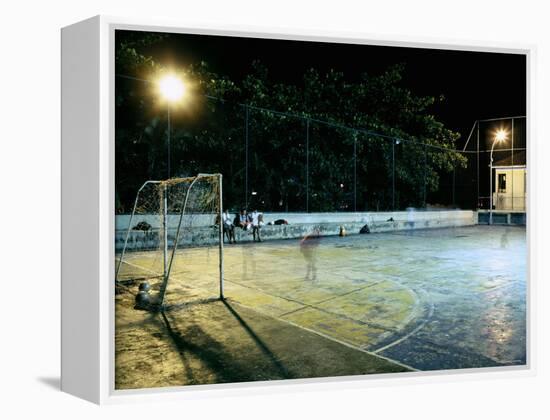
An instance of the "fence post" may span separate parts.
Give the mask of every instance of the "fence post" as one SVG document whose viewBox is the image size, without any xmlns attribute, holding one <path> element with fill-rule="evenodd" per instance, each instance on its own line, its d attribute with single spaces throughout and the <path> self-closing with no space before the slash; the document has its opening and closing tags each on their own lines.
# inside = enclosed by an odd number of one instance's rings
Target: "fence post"
<svg viewBox="0 0 550 420">
<path fill-rule="evenodd" d="M 511 123 L 511 162 L 512 168 L 514 167 L 514 118 L 512 118 Z M 515 194 L 514 187 L 514 170 L 513 168 L 511 172 L 511 178 L 512 196 L 512 202 L 511 207 L 513 211 L 514 209 Z"/>
<path fill-rule="evenodd" d="M 248 208 L 248 150 L 249 134 L 248 130 L 249 126 L 249 108 L 246 104 L 245 107 L 245 208 Z"/>
<path fill-rule="evenodd" d="M 477 199 L 476 208 L 480 208 L 480 195 L 479 197 L 480 191 L 480 185 L 479 187 L 480 179 L 479 180 L 480 172 L 480 167 L 479 152 L 480 132 L 479 119 L 477 122 L 477 151 L 476 155 L 477 159 L 477 169 L 476 167 L 477 173 L 476 179 L 477 181 L 477 190 L 476 188 L 477 194 Z"/>
<path fill-rule="evenodd" d="M 424 163 L 423 184 L 423 208 L 426 208 L 427 192 L 427 144 L 424 144 Z"/>
<path fill-rule="evenodd" d="M 171 122 L 170 105 L 168 105 L 167 110 L 167 179 L 170 179 L 171 175 Z"/>
<path fill-rule="evenodd" d="M 392 210 L 395 211 L 395 143 L 395 139 L 392 139 Z"/>
<path fill-rule="evenodd" d="M 306 213 L 309 213 L 309 130 L 310 120 L 306 118 Z"/>
<path fill-rule="evenodd" d="M 357 133 L 354 133 L 354 152 L 353 150 L 354 158 L 354 212 L 357 212 Z"/>
<path fill-rule="evenodd" d="M 453 208 L 456 208 L 456 194 L 455 190 L 456 176 L 456 161 L 454 157 L 453 158 L 453 169 L 452 188 L 452 202 Z"/>
</svg>

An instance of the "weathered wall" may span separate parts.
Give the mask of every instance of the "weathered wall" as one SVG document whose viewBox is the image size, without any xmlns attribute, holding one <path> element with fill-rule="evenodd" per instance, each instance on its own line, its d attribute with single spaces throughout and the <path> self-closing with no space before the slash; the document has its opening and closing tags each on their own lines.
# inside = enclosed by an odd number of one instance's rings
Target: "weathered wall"
<svg viewBox="0 0 550 420">
<path fill-rule="evenodd" d="M 261 228 L 261 235 L 263 240 L 267 240 L 301 238 L 315 229 L 319 229 L 321 236 L 339 235 L 341 226 L 346 230 L 347 234 L 358 234 L 363 226 L 368 225 L 372 233 L 402 230 L 467 226 L 475 225 L 477 221 L 476 213 L 472 211 L 453 210 L 455 211 L 406 211 L 400 212 L 358 213 L 266 213 L 263 218 L 267 222 L 279 219 L 286 219 L 290 224 L 274 226 L 266 225 Z M 159 219 L 151 216 L 142 216 L 131 221 L 133 226 L 141 220 L 146 220 L 153 228 L 150 232 L 131 231 L 128 240 L 128 249 L 153 249 L 159 246 L 159 236 L 158 231 Z M 214 217 L 201 215 L 191 234 L 184 235 L 180 240 L 181 245 L 203 245 L 216 242 L 218 233 L 217 227 L 213 225 Z M 117 216 L 115 242 L 116 250 L 120 251 L 123 247 L 128 225 L 129 215 Z M 173 244 L 177 223 L 177 216 L 169 216 L 168 242 Z M 239 228 L 235 228 L 237 242 L 253 241 L 251 231 L 244 231 Z"/>
</svg>

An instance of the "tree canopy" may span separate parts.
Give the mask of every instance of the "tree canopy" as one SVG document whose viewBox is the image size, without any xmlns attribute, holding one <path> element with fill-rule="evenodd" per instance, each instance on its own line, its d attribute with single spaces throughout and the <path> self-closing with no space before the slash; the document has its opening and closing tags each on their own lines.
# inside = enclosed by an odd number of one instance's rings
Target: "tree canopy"
<svg viewBox="0 0 550 420">
<path fill-rule="evenodd" d="M 160 102 L 153 82 L 158 75 L 169 70 L 178 72 L 187 82 L 190 93 L 182 105 L 171 107 L 171 176 L 187 176 L 203 172 L 221 172 L 224 176 L 224 206 L 235 209 L 246 205 L 268 211 L 315 211 L 384 210 L 393 207 L 423 206 L 426 193 L 439 190 L 441 175 L 465 164 L 464 158 L 454 150 L 458 134 L 446 128 L 430 111 L 436 102 L 444 101 L 443 97 L 417 96 L 401 83 L 406 66 L 393 65 L 380 74 L 362 74 L 359 80 L 349 81 L 342 72 L 332 70 L 322 73 L 313 68 L 305 72 L 300 83 L 291 84 L 275 81 L 261 62 L 253 62 L 249 73 L 238 81 L 212 71 L 205 61 L 174 69 L 163 67 L 153 56 L 142 53 L 146 47 L 163 41 L 163 35 L 137 34 L 116 43 L 116 183 L 118 212 L 128 212 L 139 186 L 146 180 L 166 178 L 167 156 L 167 105 Z M 392 194 L 394 184 L 397 192 Z"/>
</svg>

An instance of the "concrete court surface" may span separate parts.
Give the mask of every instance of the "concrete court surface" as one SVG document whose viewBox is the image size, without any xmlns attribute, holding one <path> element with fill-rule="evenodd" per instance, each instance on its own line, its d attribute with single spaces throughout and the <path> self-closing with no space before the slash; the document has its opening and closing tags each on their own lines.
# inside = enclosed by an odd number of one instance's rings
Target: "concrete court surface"
<svg viewBox="0 0 550 420">
<path fill-rule="evenodd" d="M 459 228 L 402 231 L 392 233 L 319 238 L 303 242 L 292 240 L 225 246 L 225 294 L 229 304 L 251 316 L 266 317 L 282 331 L 292 327 L 286 334 L 307 333 L 339 345 L 342 350 L 357 349 L 356 356 L 346 355 L 347 360 L 356 360 L 357 355 L 381 356 L 380 361 L 392 360 L 397 363 L 388 371 L 410 368 L 424 370 L 520 365 L 526 363 L 526 290 L 527 260 L 525 227 L 474 226 Z M 211 248 L 178 250 L 166 300 L 167 305 L 194 302 L 217 296 L 217 251 Z M 118 323 L 124 316 L 135 317 L 124 305 L 117 303 L 117 356 L 121 361 L 132 352 L 132 339 Z M 332 373 L 326 370 L 321 376 L 363 373 L 355 361 L 349 366 L 340 366 Z M 307 359 L 311 367 L 310 376 L 319 376 L 314 367 L 326 365 L 327 358 L 320 353 Z M 142 252 L 127 256 L 137 265 L 152 257 Z M 167 318 L 181 312 L 194 316 L 191 310 L 182 307 L 180 311 L 168 311 Z M 292 356 L 292 341 L 286 342 L 291 348 L 281 352 Z M 240 347 L 240 342 L 229 340 L 226 345 Z"/>
<path fill-rule="evenodd" d="M 408 372 L 409 368 L 394 362 L 342 344 L 242 306 L 228 299 L 222 302 L 218 299 L 195 302 L 175 310 L 162 313 L 151 313 L 133 310 L 131 299 L 122 299 L 117 302 L 117 312 L 115 342 L 115 389 L 129 389 L 192 385 L 341 376 L 379 373 Z"/>
</svg>

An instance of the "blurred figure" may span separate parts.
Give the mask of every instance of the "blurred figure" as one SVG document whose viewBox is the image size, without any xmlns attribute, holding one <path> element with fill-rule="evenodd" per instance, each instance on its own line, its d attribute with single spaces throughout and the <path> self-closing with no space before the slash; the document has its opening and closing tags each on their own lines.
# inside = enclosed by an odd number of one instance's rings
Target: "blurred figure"
<svg viewBox="0 0 550 420">
<path fill-rule="evenodd" d="M 509 229 L 507 228 L 505 228 L 505 230 L 503 234 L 501 235 L 500 246 L 503 249 L 508 247 L 509 243 L 509 239 L 508 237 L 509 233 Z"/>
<path fill-rule="evenodd" d="M 249 280 L 256 280 L 256 261 L 255 254 L 256 250 L 254 246 L 241 246 L 242 257 L 242 261 L 241 276 L 240 280 L 244 281 Z"/>
<path fill-rule="evenodd" d="M 261 242 L 260 230 L 262 222 L 263 222 L 263 215 L 256 210 L 255 210 L 251 213 L 250 217 L 250 221 L 252 228 L 253 239 L 254 241 L 258 240 L 258 242 Z"/>
<path fill-rule="evenodd" d="M 320 231 L 317 226 L 313 231 L 306 235 L 300 242 L 300 250 L 306 262 L 307 266 L 306 276 L 305 279 L 313 282 L 317 280 L 316 255 L 316 249 L 319 244 L 321 236 L 320 235 Z"/>
</svg>

